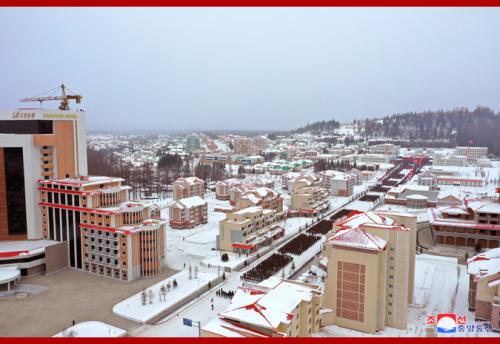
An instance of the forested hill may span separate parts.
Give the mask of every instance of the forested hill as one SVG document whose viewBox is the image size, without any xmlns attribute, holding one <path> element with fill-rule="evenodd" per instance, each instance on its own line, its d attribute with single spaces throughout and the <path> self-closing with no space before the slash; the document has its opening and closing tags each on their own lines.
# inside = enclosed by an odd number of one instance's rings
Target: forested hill
<svg viewBox="0 0 500 344">
<path fill-rule="evenodd" d="M 466 108 L 458 108 L 446 111 L 409 112 L 396 114 L 376 119 L 356 120 L 362 135 L 369 138 L 389 138 L 422 142 L 430 140 L 446 141 L 452 145 L 477 146 L 487 146 L 491 154 L 500 155 L 500 113 L 495 113 L 492 109 L 485 107 L 478 107 L 472 111 Z M 336 125 L 338 128 L 338 122 L 334 120 L 311 123 L 292 132 L 310 132 L 314 134 L 324 131 L 335 131 L 331 128 Z"/>
<path fill-rule="evenodd" d="M 323 133 L 323 132 L 332 133 L 334 132 L 334 129 L 339 128 L 340 124 L 340 123 L 332 119 L 333 120 L 315 122 L 311 124 L 308 123 L 308 124 L 292 131 L 293 134 L 296 134 L 309 133 L 317 135 Z"/>
<path fill-rule="evenodd" d="M 466 108 L 459 108 L 449 111 L 440 111 L 414 112 L 397 114 L 379 119 L 364 120 L 364 135 L 368 137 L 388 137 L 398 139 L 421 140 L 445 140 L 455 145 L 462 145 L 485 146 L 489 147 L 490 152 L 497 155 L 500 154 L 500 113 L 496 113 L 489 108 L 483 107 L 479 107 L 471 111 Z"/>
</svg>

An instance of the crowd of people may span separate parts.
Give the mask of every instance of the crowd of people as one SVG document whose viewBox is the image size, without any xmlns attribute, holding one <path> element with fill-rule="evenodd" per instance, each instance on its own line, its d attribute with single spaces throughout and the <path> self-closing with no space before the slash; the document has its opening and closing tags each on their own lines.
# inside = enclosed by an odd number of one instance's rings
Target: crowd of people
<svg viewBox="0 0 500 344">
<path fill-rule="evenodd" d="M 228 299 L 232 299 L 233 295 L 234 297 L 235 292 L 231 290 L 227 291 L 226 291 L 222 289 L 218 289 L 216 293 L 217 296 L 220 297 Z"/>
<path fill-rule="evenodd" d="M 311 247 L 315 243 L 320 240 L 320 236 L 316 235 L 308 234 L 303 233 L 298 236 L 279 249 L 279 252 L 283 254 L 288 254 L 299 255 Z"/>
<path fill-rule="evenodd" d="M 244 273 L 241 277 L 241 279 L 252 282 L 260 282 L 269 278 L 277 273 L 283 268 L 289 264 L 293 259 L 290 255 L 278 253 L 274 253 L 269 257 L 265 260 L 260 263 L 250 270 Z"/>
</svg>

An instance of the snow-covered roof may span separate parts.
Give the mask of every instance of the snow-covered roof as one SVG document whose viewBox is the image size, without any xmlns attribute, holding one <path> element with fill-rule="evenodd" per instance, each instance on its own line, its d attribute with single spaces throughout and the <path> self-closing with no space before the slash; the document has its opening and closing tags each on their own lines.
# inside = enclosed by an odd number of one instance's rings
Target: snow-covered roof
<svg viewBox="0 0 500 344">
<path fill-rule="evenodd" d="M 303 301 L 310 301 L 314 294 L 320 295 L 320 287 L 313 285 L 292 281 L 282 280 L 272 277 L 271 280 L 262 285 L 257 288 L 249 288 L 241 287 L 237 290 L 229 307 L 224 311 L 219 314 L 219 317 L 226 320 L 233 320 L 252 325 L 269 329 L 275 331 L 281 323 L 290 323 L 295 316 L 294 309 Z"/>
<path fill-rule="evenodd" d="M 466 206 L 475 212 L 485 213 L 500 214 L 500 202 L 495 201 L 490 199 L 485 199 L 481 200 L 467 200 L 466 202 Z"/>
<path fill-rule="evenodd" d="M 183 209 L 185 208 L 189 208 L 201 206 L 207 203 L 204 199 L 199 196 L 191 196 L 193 197 L 184 198 L 177 201 L 172 204 L 172 207 L 175 207 Z"/>
<path fill-rule="evenodd" d="M 2 284 L 6 284 L 17 279 L 21 276 L 21 272 L 17 266 L 7 266 L 5 267 L 0 267 L 0 285 Z"/>
<path fill-rule="evenodd" d="M 465 214 L 466 209 L 459 206 L 454 206 L 450 207 L 429 208 L 427 209 L 429 221 L 430 224 L 436 226 L 447 226 L 464 228 L 468 228 L 490 230 L 500 230 L 500 225 L 496 224 L 479 223 L 473 219 L 446 218 L 442 216 L 443 213 L 454 214 Z"/>
<path fill-rule="evenodd" d="M 339 246 L 343 246 L 353 248 L 357 248 L 378 251 L 384 251 L 388 242 L 379 237 L 364 230 L 362 226 L 353 229 L 349 229 L 341 230 L 336 233 L 328 239 L 328 243 Z"/>
<path fill-rule="evenodd" d="M 336 226 L 342 229 L 352 229 L 360 226 L 366 224 L 393 225 L 395 221 L 390 218 L 380 214 L 370 211 L 364 212 L 355 214 L 345 219 L 335 223 Z"/>
<path fill-rule="evenodd" d="M 250 207 L 247 207 L 239 210 L 233 213 L 234 214 L 241 215 L 249 213 L 253 213 L 257 212 L 262 211 L 262 207 L 260 206 L 254 206 Z"/>
<path fill-rule="evenodd" d="M 27 256 L 44 252 L 45 247 L 59 243 L 57 241 L 42 239 L 39 240 L 26 240 L 4 241 L 0 241 L 0 258 L 9 258 L 21 256 Z"/>
<path fill-rule="evenodd" d="M 467 272 L 472 275 L 477 279 L 481 279 L 498 273 L 500 272 L 500 248 L 495 248 L 479 254 L 467 260 Z"/>
<path fill-rule="evenodd" d="M 406 197 L 407 199 L 418 200 L 428 200 L 428 197 L 423 195 L 417 194 L 411 194 Z"/>
<path fill-rule="evenodd" d="M 451 207 L 439 208 L 439 209 L 441 213 L 455 215 L 467 215 L 469 214 L 467 210 L 467 209 L 462 206 L 449 206 Z"/>
<path fill-rule="evenodd" d="M 52 337 L 65 337 L 69 336 L 76 337 L 123 337 L 127 331 L 117 327 L 98 321 L 88 321 L 84 322 L 78 323 L 70 327 L 64 331 L 60 332 Z"/>
<path fill-rule="evenodd" d="M 49 184 L 70 185 L 80 187 L 86 187 L 99 184 L 104 184 L 108 183 L 121 182 L 126 181 L 122 178 L 117 177 L 99 176 L 81 176 L 77 178 L 68 178 L 52 179 L 48 180 L 40 179 L 38 183 L 45 184 Z"/>
<path fill-rule="evenodd" d="M 204 183 L 205 182 L 201 179 L 197 177 L 187 177 L 185 178 L 181 178 L 177 179 L 174 183 L 186 183 L 192 185 L 202 183 Z"/>
</svg>

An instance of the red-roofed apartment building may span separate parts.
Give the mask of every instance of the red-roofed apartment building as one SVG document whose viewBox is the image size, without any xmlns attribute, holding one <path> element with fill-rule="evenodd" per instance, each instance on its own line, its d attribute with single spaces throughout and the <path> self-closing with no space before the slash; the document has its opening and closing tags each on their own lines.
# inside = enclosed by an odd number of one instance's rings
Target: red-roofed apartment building
<svg viewBox="0 0 500 344">
<path fill-rule="evenodd" d="M 369 212 L 355 214 L 336 222 L 324 246 L 324 255 L 328 257 L 327 274 L 325 281 L 325 307 L 334 311 L 322 317 L 322 325 L 335 325 L 365 332 L 373 333 L 387 326 L 403 329 L 407 328 L 407 304 L 413 302 L 413 296 L 415 265 L 416 219 L 414 215 L 392 212 Z"/>
<path fill-rule="evenodd" d="M 273 277 L 258 285 L 248 284 L 241 287 L 237 290 L 229 306 L 214 319 L 203 327 L 201 331 L 201 337 L 255 337 L 259 338 L 280 337 L 309 337 L 319 330 L 321 316 L 327 311 L 321 307 L 322 290 L 320 286 L 289 280 L 283 280 Z"/>
<path fill-rule="evenodd" d="M 492 330 L 496 332 L 500 332 L 500 248 L 492 249 L 468 259 L 467 264 L 467 271 L 470 276 L 469 293 L 469 311 L 475 311 L 475 319 L 482 321 L 490 321 Z"/>
<path fill-rule="evenodd" d="M 500 201 L 494 199 L 486 198 L 480 199 L 464 200 L 463 205 L 454 205 L 428 209 L 430 223 L 435 243 L 463 247 L 474 247 L 479 244 L 483 248 L 495 248 L 500 246 Z"/>
<path fill-rule="evenodd" d="M 203 198 L 205 193 L 205 183 L 202 179 L 195 177 L 188 177 L 184 178 L 180 178 L 175 181 L 172 186 L 173 198 L 174 201 L 179 200 L 185 198 L 196 196 Z"/>
</svg>

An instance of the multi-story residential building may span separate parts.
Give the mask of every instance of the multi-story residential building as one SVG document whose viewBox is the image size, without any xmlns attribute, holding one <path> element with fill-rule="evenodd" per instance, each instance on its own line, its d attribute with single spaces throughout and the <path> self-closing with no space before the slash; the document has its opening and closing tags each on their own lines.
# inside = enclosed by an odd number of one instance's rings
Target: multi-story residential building
<svg viewBox="0 0 500 344">
<path fill-rule="evenodd" d="M 252 183 L 254 185 L 257 187 L 263 187 L 273 189 L 275 186 L 275 182 L 273 179 L 264 177 L 258 177 L 253 180 Z"/>
<path fill-rule="evenodd" d="M 234 153 L 241 154 L 250 154 L 254 153 L 255 150 L 253 145 L 253 141 L 251 138 L 240 136 L 239 136 L 234 139 Z"/>
<path fill-rule="evenodd" d="M 328 190 L 329 190 L 331 195 L 338 196 L 348 196 L 352 195 L 355 181 L 353 177 L 349 174 L 343 172 L 330 170 L 326 170 L 319 173 L 319 174 L 323 181 L 323 187 Z"/>
<path fill-rule="evenodd" d="M 288 178 L 288 184 L 284 185 L 283 187 L 287 189 L 289 193 L 293 193 L 294 190 L 301 188 L 305 186 L 313 186 L 324 187 L 324 183 L 322 178 L 319 176 L 312 174 L 307 175 L 303 174 L 298 174 L 298 176 L 294 178 Z"/>
<path fill-rule="evenodd" d="M 211 321 L 202 328 L 201 337 L 255 337 L 259 338 L 272 337 L 309 337 L 319 330 L 321 316 L 324 311 L 321 307 L 322 290 L 320 286 L 289 280 L 282 280 L 273 277 L 258 285 L 246 284 L 237 290 L 229 306 L 219 314 L 217 318 Z"/>
<path fill-rule="evenodd" d="M 267 149 L 271 141 L 268 137 L 264 136 L 260 135 L 262 136 L 258 136 L 254 137 L 253 142 L 254 147 L 256 152 L 262 152 Z"/>
<path fill-rule="evenodd" d="M 83 270 L 116 279 L 131 281 L 143 277 L 158 276 L 165 264 L 165 225 L 166 221 L 158 219 L 148 219 L 143 221 L 137 220 L 114 228 L 89 226 L 81 223 L 82 233 L 82 246 Z M 131 220 L 135 217 L 130 214 L 123 217 Z M 143 207 L 135 204 L 129 208 Z"/>
<path fill-rule="evenodd" d="M 236 209 L 242 209 L 247 207 L 256 206 L 260 206 L 264 209 L 272 209 L 282 213 L 283 209 L 283 199 L 280 194 L 273 190 L 268 188 L 262 187 L 257 187 L 243 192 L 240 197 L 236 199 L 235 206 Z"/>
<path fill-rule="evenodd" d="M 457 155 L 464 156 L 465 156 L 470 159 L 474 159 L 486 157 L 488 153 L 488 147 L 457 147 L 456 152 L 457 150 Z"/>
<path fill-rule="evenodd" d="M 310 175 L 312 176 L 303 176 L 294 180 L 289 183 L 289 190 L 291 191 L 290 212 L 291 215 L 296 214 L 302 216 L 316 216 L 320 213 L 328 210 L 330 205 L 329 196 L 329 192 L 321 185 L 322 183 L 320 178 Z"/>
<path fill-rule="evenodd" d="M 435 206 L 437 202 L 437 199 L 439 192 L 430 188 L 429 186 L 423 185 L 413 185 L 403 184 L 396 187 L 392 187 L 387 191 L 387 195 L 385 198 L 386 203 L 396 204 L 400 204 L 404 205 L 407 199 L 412 197 L 416 195 L 424 197 L 428 200 L 429 206 Z"/>
<path fill-rule="evenodd" d="M 33 109 L 24 109 L 11 111 L 0 111 L 0 240 L 15 240 L 38 239 L 42 238 L 42 229 L 39 223 L 41 216 L 40 209 L 38 205 L 39 197 L 37 190 L 37 180 L 42 179 L 72 177 L 87 174 L 85 115 L 84 111 L 72 111 Z"/>
<path fill-rule="evenodd" d="M 281 177 L 281 181 L 282 187 L 290 192 L 289 186 L 290 188 L 290 182 L 294 180 L 303 175 L 302 173 L 298 172 L 290 172 L 283 174 Z"/>
<path fill-rule="evenodd" d="M 481 178 L 469 178 L 450 176 L 438 176 L 437 179 L 437 185 L 446 185 L 465 186 L 482 187 L 485 181 Z"/>
<path fill-rule="evenodd" d="M 392 157 L 391 155 L 377 154 L 362 154 L 356 156 L 358 162 L 365 163 L 373 164 L 388 163 L 390 162 Z"/>
<path fill-rule="evenodd" d="M 470 277 L 469 288 L 469 310 L 475 312 L 475 321 L 486 321 L 490 322 L 492 330 L 496 332 L 500 332 L 500 248 L 495 248 L 479 254 L 467 260 L 467 271 Z"/>
<path fill-rule="evenodd" d="M 500 246 L 500 202 L 497 200 L 485 198 L 481 199 L 464 200 L 462 205 L 455 205 L 432 208 L 428 209 L 429 221 L 432 231 L 435 243 L 463 247 L 475 247 L 478 245 L 483 248 L 496 248 Z"/>
<path fill-rule="evenodd" d="M 351 214 L 335 223 L 332 232 L 324 247 L 324 254 L 328 259 L 324 307 L 335 311 L 325 314 L 321 321 L 324 326 L 332 324 L 365 332 L 373 333 L 387 326 L 403 329 L 407 328 L 407 304 L 413 302 L 413 292 L 415 268 L 416 220 L 414 215 L 390 212 L 364 213 Z"/>
<path fill-rule="evenodd" d="M 223 181 L 218 181 L 216 184 L 216 199 L 221 200 L 229 200 L 230 196 L 229 195 L 229 191 L 232 187 L 243 184 L 243 181 L 239 179 L 231 178 L 232 179 L 221 180 Z"/>
<path fill-rule="evenodd" d="M 195 177 L 187 177 L 185 178 L 180 178 L 175 181 L 172 186 L 173 200 L 179 200 L 185 198 L 196 196 L 203 198 L 205 193 L 205 183 L 202 179 Z"/>
<path fill-rule="evenodd" d="M 236 163 L 233 158 L 232 155 L 225 153 L 212 153 L 210 154 L 206 154 L 201 157 L 200 162 L 200 163 L 209 164 L 219 163 L 230 164 L 234 164 Z"/>
<path fill-rule="evenodd" d="M 208 219 L 207 202 L 199 196 L 191 196 L 193 197 L 184 198 L 173 202 L 169 208 L 170 224 L 171 228 L 181 229 L 192 228 L 197 225 L 207 223 Z"/>
<path fill-rule="evenodd" d="M 227 218 L 219 223 L 219 234 L 216 239 L 217 247 L 218 250 L 231 251 L 242 253 L 247 253 L 255 251 L 260 247 L 268 244 L 284 235 L 284 229 L 275 224 L 285 218 L 286 214 L 272 209 L 264 209 L 260 206 L 252 206 L 227 213 Z"/>
<path fill-rule="evenodd" d="M 345 174 L 342 175 L 338 174 L 330 179 L 330 194 L 336 196 L 350 196 L 353 194 L 354 180 L 351 175 Z"/>
<path fill-rule="evenodd" d="M 249 155 L 245 156 L 239 157 L 235 160 L 238 161 L 241 165 L 246 166 L 250 166 L 262 163 L 264 162 L 264 157 L 263 157 L 259 155 Z"/>
<path fill-rule="evenodd" d="M 250 190 L 254 188 L 254 186 L 250 184 L 238 184 L 240 185 L 235 185 L 230 187 L 228 192 L 229 194 L 229 201 L 230 205 L 235 206 L 237 201 L 241 196 L 243 192 Z"/>
<path fill-rule="evenodd" d="M 354 184 L 357 185 L 361 185 L 364 179 L 363 176 L 363 172 L 356 168 L 352 168 L 349 172 L 349 174 L 354 180 Z"/>
<path fill-rule="evenodd" d="M 467 166 L 467 157 L 462 155 L 450 155 L 448 156 L 438 156 L 434 157 L 433 161 L 433 165 L 440 166 L 463 166 L 461 167 Z"/>
<path fill-rule="evenodd" d="M 200 149 L 201 147 L 201 143 L 200 138 L 198 135 L 194 134 L 187 136 L 186 141 L 186 152 L 188 153 L 192 153 L 195 151 Z"/>
<path fill-rule="evenodd" d="M 428 186 L 431 187 L 435 187 L 437 184 L 437 179 L 436 175 L 435 175 L 429 171 L 426 171 L 421 173 L 417 175 L 418 185 Z"/>
<path fill-rule="evenodd" d="M 159 219 L 160 211 L 156 205 L 128 201 L 128 187 L 121 184 L 124 179 L 109 177 L 91 177 L 81 176 L 77 178 L 39 180 L 40 203 L 43 233 L 44 238 L 67 243 L 67 257 L 69 266 L 113 278 L 129 281 L 142 277 L 157 275 L 165 264 L 165 221 Z"/>
<path fill-rule="evenodd" d="M 392 158 L 396 158 L 399 154 L 400 148 L 400 146 L 388 143 L 382 143 L 384 144 L 379 144 L 373 145 L 368 147 L 369 152 L 373 154 L 377 154 L 388 155 L 392 157 Z"/>
</svg>

